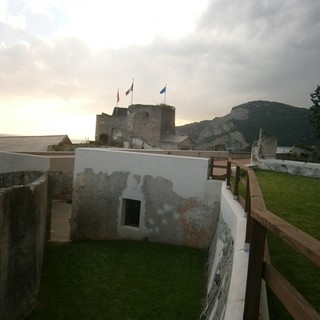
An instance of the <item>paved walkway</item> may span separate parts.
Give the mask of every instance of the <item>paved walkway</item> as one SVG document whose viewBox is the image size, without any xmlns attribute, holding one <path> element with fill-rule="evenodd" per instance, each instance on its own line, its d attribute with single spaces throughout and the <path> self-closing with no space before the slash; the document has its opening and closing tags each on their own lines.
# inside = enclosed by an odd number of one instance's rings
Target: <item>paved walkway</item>
<svg viewBox="0 0 320 320">
<path fill-rule="evenodd" d="M 50 241 L 55 242 L 65 242 L 69 241 L 70 229 L 70 225 L 69 220 L 71 217 L 72 205 L 60 200 L 52 200 L 52 205 L 51 230 Z"/>
</svg>

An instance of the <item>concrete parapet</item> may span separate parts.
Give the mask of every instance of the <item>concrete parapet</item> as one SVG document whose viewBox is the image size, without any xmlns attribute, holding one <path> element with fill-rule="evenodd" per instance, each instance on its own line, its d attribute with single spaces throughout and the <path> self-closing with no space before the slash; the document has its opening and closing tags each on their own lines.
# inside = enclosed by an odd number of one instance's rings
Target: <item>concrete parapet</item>
<svg viewBox="0 0 320 320">
<path fill-rule="evenodd" d="M 201 318 L 203 320 L 219 319 L 232 320 L 242 319 L 243 315 L 245 293 L 249 253 L 244 251 L 246 227 L 246 219 L 243 209 L 237 201 L 233 197 L 231 192 L 226 189 L 226 185 L 223 183 L 221 194 L 221 208 L 217 230 L 209 250 L 208 270 L 207 302 Z"/>
</svg>

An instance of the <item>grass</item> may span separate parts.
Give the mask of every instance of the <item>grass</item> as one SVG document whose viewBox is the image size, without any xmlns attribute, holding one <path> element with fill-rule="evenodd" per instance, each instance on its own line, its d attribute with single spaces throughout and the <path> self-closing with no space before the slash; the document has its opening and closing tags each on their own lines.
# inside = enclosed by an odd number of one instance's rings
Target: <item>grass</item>
<svg viewBox="0 0 320 320">
<path fill-rule="evenodd" d="M 109 319 L 118 320 L 151 319 L 193 320 L 199 317 L 205 295 L 206 277 L 205 266 L 208 255 L 205 251 L 169 245 L 120 240 L 116 241 L 91 241 L 64 243 L 47 243 L 38 306 L 27 320 L 47 319 L 62 320 L 75 319 Z"/>
<path fill-rule="evenodd" d="M 262 171 L 258 170 L 256 173 L 268 210 L 281 217 L 295 226 L 319 240 L 320 240 L 320 203 L 319 198 L 320 184 L 320 180 L 299 176 L 285 174 L 269 171 Z M 268 234 L 268 239 L 271 261 L 279 270 L 299 291 L 313 306 L 320 313 L 320 270 L 306 259 L 280 240 L 271 234 Z M 270 319 L 293 319 L 278 301 L 276 297 L 269 290 L 268 294 L 270 315 Z"/>
</svg>

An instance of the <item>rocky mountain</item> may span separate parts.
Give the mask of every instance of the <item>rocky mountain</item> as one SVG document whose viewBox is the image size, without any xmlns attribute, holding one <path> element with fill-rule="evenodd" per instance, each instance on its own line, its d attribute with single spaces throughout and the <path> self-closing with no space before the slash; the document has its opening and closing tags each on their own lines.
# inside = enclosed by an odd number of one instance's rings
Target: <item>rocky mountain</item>
<svg viewBox="0 0 320 320">
<path fill-rule="evenodd" d="M 309 144 L 313 143 L 312 137 L 312 128 L 308 119 L 309 109 L 295 107 L 277 102 L 261 101 L 254 101 L 233 107 L 230 113 L 223 117 L 218 117 L 211 120 L 207 120 L 176 127 L 176 134 L 181 135 L 185 135 L 191 137 L 196 144 L 196 149 L 205 150 L 203 149 L 224 150 L 238 150 L 249 151 L 253 142 L 258 139 L 260 128 L 270 132 L 277 136 L 278 146 L 292 146 L 296 144 Z"/>
</svg>

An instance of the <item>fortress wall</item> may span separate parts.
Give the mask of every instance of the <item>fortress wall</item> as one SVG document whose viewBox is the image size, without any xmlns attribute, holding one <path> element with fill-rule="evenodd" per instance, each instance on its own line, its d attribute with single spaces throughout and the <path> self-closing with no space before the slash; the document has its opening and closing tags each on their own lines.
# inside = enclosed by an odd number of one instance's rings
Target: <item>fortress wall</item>
<svg viewBox="0 0 320 320">
<path fill-rule="evenodd" d="M 104 113 L 96 116 L 96 127 L 95 140 L 99 142 L 101 135 L 107 135 L 108 139 L 105 142 L 112 145 L 112 142 L 130 142 L 132 138 L 138 138 L 153 146 L 159 146 L 159 143 L 161 135 L 175 135 L 175 108 L 170 106 L 156 105 L 148 105 L 134 104 L 136 105 L 131 105 L 126 109 L 122 108 L 119 110 L 119 114 L 116 114 L 118 108 L 115 108 L 114 113 L 110 115 Z"/>
<path fill-rule="evenodd" d="M 47 187 L 48 181 L 45 174 L 38 172 L 18 172 L 12 173 L 0 174 L 0 261 L 0 319 L 6 320 L 17 319 L 21 319 L 28 315 L 36 305 L 40 282 L 41 270 L 45 244 L 48 235 L 47 223 L 49 214 L 47 198 Z"/>
<path fill-rule="evenodd" d="M 149 144 L 154 146 L 158 146 L 160 138 L 161 116 L 162 111 L 160 107 L 155 106 L 143 105 L 134 105 L 129 107 L 128 112 L 128 121 L 130 125 L 130 129 L 129 130 L 133 137 L 139 137 L 144 139 Z"/>
<path fill-rule="evenodd" d="M 208 248 L 216 228 L 220 207 L 221 181 L 208 180 L 208 159 L 159 155 L 100 149 L 77 149 L 76 156 L 73 189 L 73 209 L 71 223 L 71 239 L 118 239 L 122 238 L 139 240 L 146 239 L 157 242 L 163 242 L 201 248 Z M 134 212 L 138 206 L 138 220 L 130 221 L 130 212 Z"/>
<path fill-rule="evenodd" d="M 161 116 L 161 124 L 160 135 L 175 135 L 175 108 L 170 106 L 164 106 L 162 107 Z"/>
<path fill-rule="evenodd" d="M 98 141 L 100 140 L 100 135 L 103 134 L 107 134 L 108 138 L 108 142 L 112 142 L 112 136 L 113 134 L 112 129 L 115 128 L 119 129 L 121 131 L 123 139 L 126 140 L 128 139 L 128 121 L 127 116 L 119 115 L 115 115 L 111 116 L 103 113 L 104 114 L 98 115 L 96 117 L 96 125 L 95 140 Z"/>
</svg>

